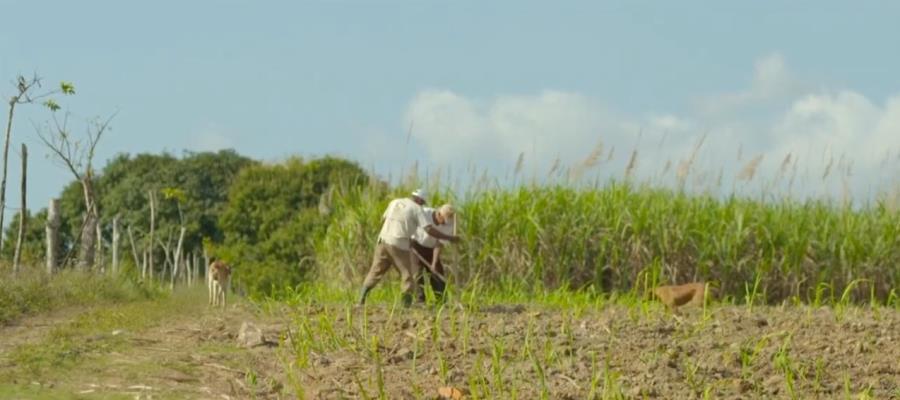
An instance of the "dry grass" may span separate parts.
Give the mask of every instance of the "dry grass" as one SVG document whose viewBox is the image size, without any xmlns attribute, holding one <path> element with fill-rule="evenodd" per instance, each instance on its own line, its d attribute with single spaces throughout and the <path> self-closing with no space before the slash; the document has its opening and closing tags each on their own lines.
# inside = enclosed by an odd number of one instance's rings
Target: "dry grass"
<svg viewBox="0 0 900 400">
<path fill-rule="evenodd" d="M 737 175 L 737 179 L 741 181 L 747 181 L 752 180 L 755 175 L 758 168 L 763 158 L 762 154 L 755 157 L 745 164 L 745 165 Z"/>
</svg>

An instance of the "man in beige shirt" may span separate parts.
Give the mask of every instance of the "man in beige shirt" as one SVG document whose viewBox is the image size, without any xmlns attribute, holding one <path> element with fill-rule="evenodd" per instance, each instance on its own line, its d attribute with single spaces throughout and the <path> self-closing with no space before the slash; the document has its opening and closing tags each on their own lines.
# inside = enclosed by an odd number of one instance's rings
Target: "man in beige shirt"
<svg viewBox="0 0 900 400">
<path fill-rule="evenodd" d="M 418 264 L 413 262 L 413 255 L 411 251 L 411 239 L 419 228 L 435 238 L 456 243 L 461 239 L 457 236 L 444 234 L 435 228 L 433 221 L 429 221 L 424 212 L 422 205 L 427 204 L 427 194 L 422 188 L 412 192 L 411 197 L 392 200 L 384 213 L 382 218 L 383 224 L 380 232 L 371 267 L 364 282 L 359 303 L 364 304 L 367 296 L 370 291 L 382 278 L 392 266 L 397 268 L 401 276 L 402 301 L 404 306 L 409 306 L 417 295 L 420 289 L 416 283 L 418 276 Z"/>
</svg>

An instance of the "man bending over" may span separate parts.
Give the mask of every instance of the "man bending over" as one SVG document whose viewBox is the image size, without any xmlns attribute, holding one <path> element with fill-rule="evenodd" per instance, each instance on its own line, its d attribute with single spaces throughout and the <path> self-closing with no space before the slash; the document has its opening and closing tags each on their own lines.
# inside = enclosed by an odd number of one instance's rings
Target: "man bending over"
<svg viewBox="0 0 900 400">
<path fill-rule="evenodd" d="M 438 239 L 445 240 L 456 243 L 461 239 L 457 236 L 445 234 L 436 229 L 433 221 L 427 218 L 422 207 L 427 201 L 427 194 L 422 188 L 412 192 L 411 197 L 392 200 L 383 215 L 382 220 L 383 224 L 377 242 L 371 267 L 364 282 L 359 303 L 364 304 L 367 296 L 371 289 L 379 282 L 392 265 L 400 272 L 401 280 L 402 302 L 404 306 L 409 307 L 420 289 L 416 283 L 418 275 L 418 263 L 414 263 L 411 251 L 411 239 L 415 234 L 417 229 L 421 227 L 430 235 Z"/>
</svg>

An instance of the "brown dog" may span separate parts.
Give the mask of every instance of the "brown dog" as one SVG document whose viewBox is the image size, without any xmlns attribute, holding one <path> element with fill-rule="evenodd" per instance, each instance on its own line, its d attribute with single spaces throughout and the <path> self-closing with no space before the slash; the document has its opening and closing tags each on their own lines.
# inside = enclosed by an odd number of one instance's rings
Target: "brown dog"
<svg viewBox="0 0 900 400">
<path fill-rule="evenodd" d="M 224 310 L 226 304 L 226 294 L 230 286 L 231 267 L 219 259 L 209 265 L 207 272 L 207 276 L 209 293 L 209 305 L 216 306 L 221 305 Z"/>
<path fill-rule="evenodd" d="M 660 286 L 654 289 L 654 293 L 661 301 L 668 308 L 673 312 L 677 313 L 677 308 L 686 305 L 702 305 L 706 297 L 709 290 L 709 283 L 705 282 L 697 282 L 680 285 L 674 285 Z"/>
</svg>

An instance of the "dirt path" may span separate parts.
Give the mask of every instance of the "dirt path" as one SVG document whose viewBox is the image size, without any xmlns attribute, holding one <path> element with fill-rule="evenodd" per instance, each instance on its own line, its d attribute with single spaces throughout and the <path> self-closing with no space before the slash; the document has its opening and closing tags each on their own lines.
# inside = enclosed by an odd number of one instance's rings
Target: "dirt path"
<svg viewBox="0 0 900 400">
<path fill-rule="evenodd" d="M 208 309 L 200 291 L 174 295 L 171 300 L 85 309 L 71 309 L 25 318 L 14 325 L 0 329 L 0 398 L 55 398 L 61 395 L 77 395 L 81 398 L 280 398 L 284 387 L 274 344 L 278 342 L 281 327 L 245 302 L 232 303 L 226 312 Z M 250 347 L 239 346 L 238 336 L 245 321 L 259 328 L 268 343 Z"/>
</svg>

